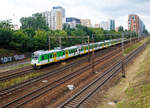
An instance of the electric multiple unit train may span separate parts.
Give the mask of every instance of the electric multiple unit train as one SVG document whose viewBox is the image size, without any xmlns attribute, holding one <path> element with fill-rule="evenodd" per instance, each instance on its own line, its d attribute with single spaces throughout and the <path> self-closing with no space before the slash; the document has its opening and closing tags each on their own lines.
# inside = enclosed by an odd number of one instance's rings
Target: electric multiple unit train
<svg viewBox="0 0 150 108">
<path fill-rule="evenodd" d="M 43 65 L 44 65 L 60 61 L 61 60 L 63 60 L 73 57 L 84 54 L 88 53 L 88 51 L 94 51 L 104 48 L 117 44 L 121 42 L 121 39 L 114 39 L 112 40 L 107 40 L 103 42 L 90 43 L 89 45 L 87 44 L 83 45 L 79 45 L 73 46 L 58 50 L 45 51 L 41 50 L 37 51 L 32 54 L 31 62 L 31 66 L 32 65 L 34 69 L 38 69 Z"/>
</svg>

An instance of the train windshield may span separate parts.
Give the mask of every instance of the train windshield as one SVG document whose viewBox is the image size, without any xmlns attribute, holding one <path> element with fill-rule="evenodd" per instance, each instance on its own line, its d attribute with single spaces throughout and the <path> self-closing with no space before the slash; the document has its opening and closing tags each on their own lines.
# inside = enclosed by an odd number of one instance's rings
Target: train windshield
<svg viewBox="0 0 150 108">
<path fill-rule="evenodd" d="M 37 60 L 39 56 L 39 55 L 33 53 L 32 55 L 32 59 Z"/>
</svg>

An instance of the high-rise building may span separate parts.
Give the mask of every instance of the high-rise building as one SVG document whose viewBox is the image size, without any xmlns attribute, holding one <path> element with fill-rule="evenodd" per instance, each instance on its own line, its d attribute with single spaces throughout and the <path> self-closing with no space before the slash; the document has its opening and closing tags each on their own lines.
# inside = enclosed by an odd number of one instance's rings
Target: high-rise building
<svg viewBox="0 0 150 108">
<path fill-rule="evenodd" d="M 65 22 L 65 9 L 60 6 L 56 6 L 52 8 L 51 13 L 51 29 L 54 30 L 58 30 L 56 29 L 61 30 L 63 26 L 63 25 Z"/>
<path fill-rule="evenodd" d="M 81 19 L 80 22 L 81 20 L 81 25 L 88 27 L 89 27 L 93 26 L 91 24 L 91 20 L 89 19 Z"/>
<path fill-rule="evenodd" d="M 128 30 L 133 32 L 133 31 L 139 34 L 139 35 L 142 34 L 145 30 L 145 26 L 143 22 L 139 17 L 139 16 L 134 14 L 130 14 L 128 17 Z"/>
<path fill-rule="evenodd" d="M 71 28 L 76 28 L 76 25 L 81 24 L 81 23 L 80 19 L 72 17 L 68 17 L 70 18 L 66 18 L 66 25 L 67 23 L 70 27 Z"/>
<path fill-rule="evenodd" d="M 100 28 L 100 24 L 94 24 L 94 28 Z"/>
<path fill-rule="evenodd" d="M 100 28 L 103 28 L 105 30 L 115 30 L 115 20 L 109 19 L 111 20 L 106 21 L 102 21 L 100 24 Z"/>
<path fill-rule="evenodd" d="M 57 12 L 55 11 L 59 12 L 58 11 L 62 14 L 62 22 L 65 23 L 65 9 L 63 7 L 59 6 L 56 6 L 52 8 L 52 11 Z"/>
<path fill-rule="evenodd" d="M 50 23 L 51 16 L 51 12 L 50 11 L 46 11 L 41 13 L 44 18 L 45 18 L 46 23 L 50 29 L 51 25 L 51 21 Z"/>
<path fill-rule="evenodd" d="M 139 33 L 141 34 L 145 32 L 145 25 L 141 19 L 140 18 L 139 29 Z"/>
<path fill-rule="evenodd" d="M 62 13 L 58 11 L 56 11 L 56 28 L 54 29 L 62 30 L 63 26 Z"/>
<path fill-rule="evenodd" d="M 109 30 L 115 30 L 115 20 L 111 19 L 110 19 L 108 23 L 109 25 Z"/>
<path fill-rule="evenodd" d="M 140 22 L 139 16 L 132 14 L 128 16 L 128 30 L 133 31 L 137 33 L 139 32 L 139 20 Z"/>
<path fill-rule="evenodd" d="M 55 6 L 57 7 L 53 7 L 51 10 L 51 11 L 42 12 L 42 14 L 45 18 L 46 22 L 47 23 L 49 28 L 52 30 L 62 30 L 63 25 L 65 22 L 65 9 L 59 6 Z"/>
<path fill-rule="evenodd" d="M 62 30 L 63 25 L 62 21 L 63 23 L 62 14 L 60 11 L 51 11 L 51 15 L 50 24 L 50 29 L 55 30 Z"/>
<path fill-rule="evenodd" d="M 102 21 L 100 24 L 100 28 L 103 28 L 105 30 L 109 30 L 109 26 L 108 21 Z"/>
</svg>

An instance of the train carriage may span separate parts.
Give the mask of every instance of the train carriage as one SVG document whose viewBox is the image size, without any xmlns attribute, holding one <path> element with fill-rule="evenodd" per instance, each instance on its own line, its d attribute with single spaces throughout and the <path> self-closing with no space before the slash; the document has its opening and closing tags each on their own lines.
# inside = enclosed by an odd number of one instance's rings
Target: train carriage
<svg viewBox="0 0 150 108">
<path fill-rule="evenodd" d="M 80 56 L 81 55 L 85 53 L 85 50 L 84 52 L 85 48 L 84 49 L 85 45 L 81 45 L 78 47 L 79 51 Z"/>
<path fill-rule="evenodd" d="M 58 50 L 54 52 L 54 61 L 56 62 L 62 60 L 66 58 L 66 54 L 65 51 L 61 50 Z"/>
<path fill-rule="evenodd" d="M 40 66 L 39 67 L 42 65 L 48 64 L 49 63 L 56 62 L 57 61 L 56 56 L 57 53 L 62 51 L 60 50 L 55 50 L 47 51 L 39 50 L 41 51 L 37 51 L 32 54 L 31 63 L 34 67 Z"/>
<path fill-rule="evenodd" d="M 88 44 L 84 45 L 80 45 L 68 47 L 64 49 L 57 50 L 45 51 L 42 50 L 34 52 L 32 55 L 31 62 L 31 66 L 32 64 L 34 68 L 40 67 L 40 66 L 51 63 L 60 61 L 61 60 L 68 59 L 68 58 L 84 54 L 88 53 L 89 50 L 90 52 L 93 51 L 101 49 L 105 47 L 107 47 L 117 44 L 121 42 L 121 39 L 115 39 L 113 40 L 106 40 L 103 42 L 90 43 L 88 47 Z"/>
<path fill-rule="evenodd" d="M 66 53 L 66 58 L 68 58 L 79 55 L 79 51 L 77 46 L 73 46 L 71 47 L 70 47 L 63 49 Z"/>
</svg>

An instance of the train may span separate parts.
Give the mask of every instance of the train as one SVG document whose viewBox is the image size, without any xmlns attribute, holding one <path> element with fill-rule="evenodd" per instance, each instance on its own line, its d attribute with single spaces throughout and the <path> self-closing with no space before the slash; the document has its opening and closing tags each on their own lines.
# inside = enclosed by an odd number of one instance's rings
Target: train
<svg viewBox="0 0 150 108">
<path fill-rule="evenodd" d="M 46 65 L 52 63 L 58 62 L 64 60 L 69 59 L 69 58 L 81 55 L 86 54 L 86 53 L 98 50 L 108 47 L 109 47 L 116 44 L 121 43 L 121 39 L 114 39 L 112 40 L 106 40 L 102 42 L 98 42 L 87 44 L 81 45 L 77 45 L 61 49 L 55 49 L 48 51 L 48 50 L 46 51 L 42 50 L 36 51 L 32 53 L 31 62 L 32 67 L 33 65 L 33 69 L 39 69 L 42 67 L 40 66 Z"/>
</svg>

